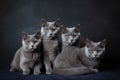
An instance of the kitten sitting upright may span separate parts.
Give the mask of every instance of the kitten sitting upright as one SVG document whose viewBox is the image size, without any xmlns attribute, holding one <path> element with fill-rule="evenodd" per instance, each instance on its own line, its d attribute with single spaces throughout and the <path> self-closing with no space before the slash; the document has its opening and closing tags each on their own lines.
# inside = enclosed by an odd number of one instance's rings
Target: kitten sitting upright
<svg viewBox="0 0 120 80">
<path fill-rule="evenodd" d="M 80 36 L 81 37 L 79 29 L 79 25 L 76 27 L 70 28 L 66 28 L 64 27 L 62 31 L 62 50 L 60 55 L 59 53 L 54 62 L 53 69 L 53 73 L 57 74 L 66 75 L 74 75 L 79 74 L 94 73 L 98 72 L 98 70 L 94 68 L 98 63 L 97 62 L 94 58 L 93 60 L 93 57 L 88 57 L 90 56 L 91 53 L 92 55 L 91 51 L 88 50 L 88 48 L 93 48 L 93 47 L 86 46 L 88 45 L 91 45 L 89 44 L 86 45 L 85 43 L 85 46 L 82 45 L 82 49 L 81 47 L 80 49 L 81 45 L 77 45 L 76 42 L 81 42 L 79 40 Z M 101 52 L 102 54 L 104 50 L 102 50 Z M 103 44 L 102 43 L 101 41 L 100 44 L 97 45 Z M 81 39 L 83 40 L 81 41 L 87 41 L 85 40 Z M 96 48 L 97 44 L 96 46 L 94 48 Z M 98 51 L 97 53 L 99 54 Z M 77 43 L 79 44 L 81 43 Z M 87 56 L 88 54 L 89 56 Z"/>
<path fill-rule="evenodd" d="M 44 59 L 44 61 L 43 59 L 45 66 L 46 70 L 46 74 L 51 74 L 52 72 L 52 65 L 54 60 L 60 49 L 58 48 L 60 47 L 59 42 L 59 24 L 60 20 L 58 18 L 56 21 L 52 22 L 50 22 L 43 20 L 42 21 L 41 33 L 43 38 L 43 49 L 44 55 L 43 53 Z"/>
<path fill-rule="evenodd" d="M 25 75 L 28 75 L 30 73 L 30 69 L 32 69 L 34 73 L 34 75 L 37 75 L 41 73 L 40 70 L 42 66 L 41 61 L 41 36 L 40 38 L 41 34 L 40 31 L 38 31 L 34 34 L 30 35 L 28 35 L 24 32 L 22 32 L 22 47 L 19 48 L 15 54 L 15 55 L 11 63 L 11 67 L 10 71 L 22 70 L 24 72 L 21 74 Z"/>
</svg>

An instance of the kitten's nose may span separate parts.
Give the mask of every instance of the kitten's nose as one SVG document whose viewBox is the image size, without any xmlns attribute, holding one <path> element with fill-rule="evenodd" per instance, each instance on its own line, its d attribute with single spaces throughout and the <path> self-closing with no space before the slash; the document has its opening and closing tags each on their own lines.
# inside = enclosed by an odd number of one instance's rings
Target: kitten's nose
<svg viewBox="0 0 120 80">
<path fill-rule="evenodd" d="M 71 43 L 73 40 L 72 38 Z"/>
<path fill-rule="evenodd" d="M 53 33 L 50 33 L 50 37 L 52 34 Z"/>
<path fill-rule="evenodd" d="M 34 46 L 35 45 L 32 45 L 32 49 Z"/>
<path fill-rule="evenodd" d="M 97 54 L 94 56 L 97 57 Z"/>
</svg>

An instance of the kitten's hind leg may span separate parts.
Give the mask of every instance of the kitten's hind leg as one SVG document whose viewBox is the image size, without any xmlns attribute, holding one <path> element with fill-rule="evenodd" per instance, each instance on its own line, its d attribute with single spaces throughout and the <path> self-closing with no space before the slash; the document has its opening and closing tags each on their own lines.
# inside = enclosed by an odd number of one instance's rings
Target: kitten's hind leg
<svg viewBox="0 0 120 80">
<path fill-rule="evenodd" d="M 42 72 L 40 70 L 42 66 L 42 64 L 37 64 L 36 66 L 35 64 L 34 71 L 34 75 L 38 75 Z"/>
<path fill-rule="evenodd" d="M 18 70 L 12 67 L 10 68 L 10 72 L 14 72 Z"/>
</svg>

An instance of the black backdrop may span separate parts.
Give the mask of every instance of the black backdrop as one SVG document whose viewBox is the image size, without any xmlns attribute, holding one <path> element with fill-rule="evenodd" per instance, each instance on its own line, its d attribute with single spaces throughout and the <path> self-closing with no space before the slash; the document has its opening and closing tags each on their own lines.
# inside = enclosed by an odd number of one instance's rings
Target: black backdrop
<svg viewBox="0 0 120 80">
<path fill-rule="evenodd" d="M 120 14 L 119 9 L 120 11 L 120 5 L 119 0 L 118 1 L 114 0 L 65 0 L 67 1 L 63 0 L 0 0 L 0 62 L 10 62 L 12 59 L 15 52 L 21 45 L 21 31 L 24 31 L 28 33 L 33 33 L 37 30 L 40 29 L 40 22 L 41 18 L 44 18 L 49 21 L 52 21 L 58 18 L 58 16 L 61 20 L 61 24 L 72 27 L 73 26 L 77 25 L 79 23 L 81 24 L 80 31 L 81 29 L 81 34 L 86 38 L 88 38 L 94 41 L 99 41 L 104 39 L 105 38 L 107 39 L 106 52 L 103 61 L 103 63 L 120 63 L 120 37 L 120 33 L 119 29 L 120 23 Z"/>
</svg>

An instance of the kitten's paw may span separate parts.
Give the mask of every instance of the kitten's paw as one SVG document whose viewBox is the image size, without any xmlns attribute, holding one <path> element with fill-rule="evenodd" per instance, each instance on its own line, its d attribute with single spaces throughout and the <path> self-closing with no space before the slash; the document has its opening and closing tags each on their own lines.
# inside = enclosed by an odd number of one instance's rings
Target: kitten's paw
<svg viewBox="0 0 120 80">
<path fill-rule="evenodd" d="M 52 69 L 48 70 L 47 69 L 46 74 L 52 74 L 52 70 L 50 70 Z"/>
<path fill-rule="evenodd" d="M 95 73 L 99 72 L 98 69 L 93 69 L 94 73 Z"/>
<path fill-rule="evenodd" d="M 38 70 L 39 71 L 34 71 L 34 75 L 38 75 L 42 73 Z"/>
<path fill-rule="evenodd" d="M 22 74 L 25 75 L 29 75 L 30 74 L 30 70 L 25 70 L 25 72 L 24 70 Z"/>
<path fill-rule="evenodd" d="M 15 72 L 16 70 L 17 69 L 11 68 L 10 67 L 10 72 Z"/>
</svg>

